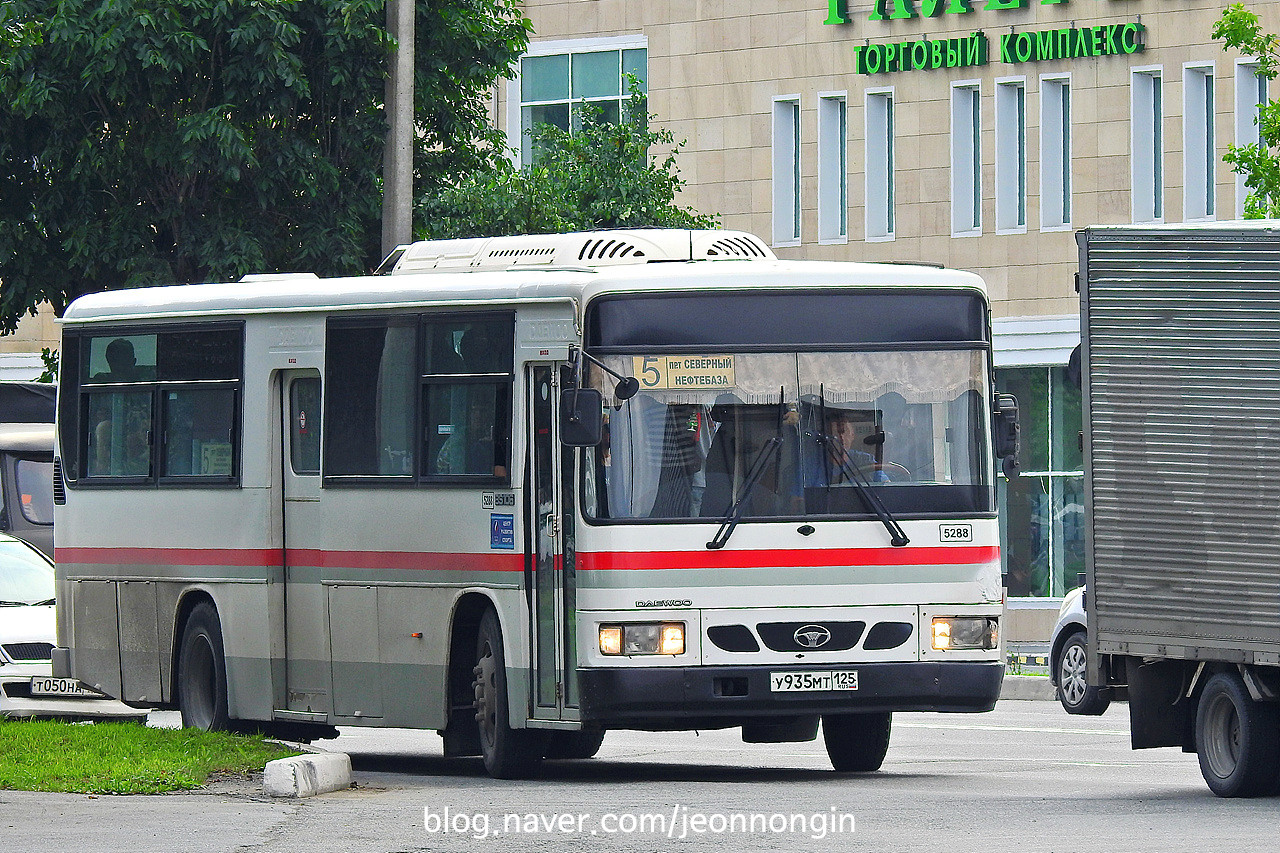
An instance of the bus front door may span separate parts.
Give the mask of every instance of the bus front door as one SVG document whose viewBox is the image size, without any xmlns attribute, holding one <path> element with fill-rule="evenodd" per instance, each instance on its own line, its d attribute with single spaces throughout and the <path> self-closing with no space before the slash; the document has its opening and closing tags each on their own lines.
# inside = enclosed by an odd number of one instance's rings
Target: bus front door
<svg viewBox="0 0 1280 853">
<path fill-rule="evenodd" d="M 548 364 L 531 367 L 529 390 L 531 479 L 526 511 L 532 533 L 533 580 L 531 626 L 533 705 L 535 720 L 578 720 L 578 694 L 576 676 L 576 575 L 573 472 L 573 450 L 560 446 L 556 408 L 560 383 L 555 367 Z"/>
</svg>

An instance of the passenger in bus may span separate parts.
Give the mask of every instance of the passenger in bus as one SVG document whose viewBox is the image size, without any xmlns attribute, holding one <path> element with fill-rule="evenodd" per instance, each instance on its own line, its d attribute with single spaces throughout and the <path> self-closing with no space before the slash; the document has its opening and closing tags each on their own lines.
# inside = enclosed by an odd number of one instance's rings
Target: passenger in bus
<svg viewBox="0 0 1280 853">
<path fill-rule="evenodd" d="M 471 386 L 478 390 L 470 394 L 467 404 L 467 416 L 465 424 L 453 424 L 451 433 L 441 447 L 436 459 L 436 474 L 479 474 L 505 478 L 507 474 L 505 450 L 505 442 L 495 441 L 495 433 L 498 427 L 495 417 L 496 408 L 479 390 L 488 386 Z"/>
<path fill-rule="evenodd" d="M 700 419 L 697 407 L 684 404 L 666 405 L 660 454 L 657 493 L 650 517 L 671 518 L 686 518 L 694 516 L 694 491 L 695 477 L 703 468 L 703 455 L 699 440 Z"/>
<path fill-rule="evenodd" d="M 115 338 L 107 344 L 104 355 L 109 369 L 91 376 L 93 382 L 124 382 L 143 381 L 154 378 L 154 369 L 138 366 L 133 343 L 125 338 Z"/>
</svg>

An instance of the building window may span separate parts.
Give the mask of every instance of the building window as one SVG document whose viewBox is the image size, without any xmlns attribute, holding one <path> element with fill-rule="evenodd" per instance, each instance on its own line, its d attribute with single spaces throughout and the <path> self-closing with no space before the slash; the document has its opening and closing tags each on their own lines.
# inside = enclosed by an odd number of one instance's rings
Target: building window
<svg viewBox="0 0 1280 853">
<path fill-rule="evenodd" d="M 1026 141 L 1025 80 L 998 82 L 996 88 L 996 229 L 1003 231 L 1025 231 L 1027 190 L 1026 183 Z"/>
<path fill-rule="evenodd" d="M 1010 597 L 1058 597 L 1078 585 L 1078 575 L 1084 571 L 1084 482 L 1079 436 L 1082 422 L 1080 389 L 1068 379 L 1065 366 L 1041 366 L 997 369 L 997 385 L 1001 392 L 1014 394 L 1018 399 L 1021 434 L 1020 475 L 1012 480 L 1000 479 L 1002 493 L 1002 555 L 1005 586 Z"/>
<path fill-rule="evenodd" d="M 647 91 L 647 49 L 641 46 L 604 48 L 594 41 L 575 49 L 556 50 L 554 45 L 535 46 L 546 53 L 531 53 L 520 59 L 519 80 L 519 147 L 523 162 L 529 163 L 536 157 L 529 131 L 538 124 L 546 124 L 569 130 L 581 126 L 581 104 L 585 101 L 595 106 L 606 121 L 620 121 L 624 104 L 629 95 L 628 75 L 635 77 L 642 93 Z"/>
<path fill-rule="evenodd" d="M 895 155 L 893 90 L 883 91 L 870 91 L 866 93 L 866 224 L 867 239 L 889 239 L 895 236 L 895 184 L 894 165 Z"/>
<path fill-rule="evenodd" d="M 1184 94 L 1184 216 L 1186 220 L 1214 218 L 1216 186 L 1215 180 L 1217 159 L 1215 125 L 1214 67 L 1210 66 L 1184 66 L 1183 90 Z"/>
<path fill-rule="evenodd" d="M 845 93 L 824 93 L 819 95 L 818 132 L 819 161 L 818 165 L 819 225 L 819 238 L 821 242 L 846 242 L 848 235 L 848 188 L 847 151 L 848 139 L 847 116 L 847 99 Z"/>
<path fill-rule="evenodd" d="M 1071 176 L 1071 94 L 1069 78 L 1041 78 L 1041 169 L 1040 180 L 1041 192 L 1040 205 L 1041 227 L 1045 229 L 1068 227 L 1071 222 L 1072 181 Z"/>
<path fill-rule="evenodd" d="M 1163 116 L 1161 71 L 1157 69 L 1134 70 L 1131 80 L 1131 122 L 1132 210 L 1134 223 L 1163 221 Z"/>
<path fill-rule="evenodd" d="M 953 235 L 973 235 L 981 233 L 981 156 L 980 133 L 981 129 L 980 88 L 976 82 L 953 84 L 951 96 L 952 225 Z"/>
<path fill-rule="evenodd" d="M 773 245 L 799 245 L 801 238 L 801 207 L 800 104 L 799 95 L 776 97 L 773 104 L 772 131 Z"/>
<path fill-rule="evenodd" d="M 1235 94 L 1235 146 L 1241 147 L 1251 144 L 1257 144 L 1260 140 L 1258 122 L 1260 107 L 1268 101 L 1267 78 L 1259 75 L 1257 64 L 1252 62 L 1241 62 L 1236 65 Z M 1243 175 L 1236 175 L 1236 217 L 1243 218 L 1245 214 L 1245 203 L 1248 192 Z"/>
</svg>

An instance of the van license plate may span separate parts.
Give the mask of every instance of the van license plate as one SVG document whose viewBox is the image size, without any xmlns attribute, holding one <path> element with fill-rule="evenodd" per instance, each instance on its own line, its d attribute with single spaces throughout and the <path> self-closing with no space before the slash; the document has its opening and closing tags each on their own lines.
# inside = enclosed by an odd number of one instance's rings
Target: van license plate
<svg viewBox="0 0 1280 853">
<path fill-rule="evenodd" d="M 102 694 L 84 685 L 75 679 L 67 678 L 43 677 L 32 677 L 30 687 L 31 695 L 37 696 L 88 697 L 102 697 Z"/>
<path fill-rule="evenodd" d="M 770 692 L 836 691 L 841 690 L 858 690 L 858 671 L 848 671 L 802 672 L 770 672 Z"/>
</svg>

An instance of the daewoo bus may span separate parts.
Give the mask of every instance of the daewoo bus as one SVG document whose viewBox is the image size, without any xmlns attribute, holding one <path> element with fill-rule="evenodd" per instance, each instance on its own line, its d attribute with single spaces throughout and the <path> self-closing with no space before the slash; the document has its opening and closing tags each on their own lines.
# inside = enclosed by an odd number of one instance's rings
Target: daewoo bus
<svg viewBox="0 0 1280 853">
<path fill-rule="evenodd" d="M 820 724 L 835 769 L 874 771 L 885 757 L 894 710 L 980 711 L 992 708 L 1001 686 L 1001 589 L 993 456 L 1011 453 L 1016 412 L 993 391 L 988 305 L 978 276 L 922 266 L 778 261 L 758 239 L 742 233 L 652 230 L 420 243 L 398 249 L 374 276 L 328 279 L 307 275 L 104 293 L 77 299 L 64 315 L 58 470 L 59 670 L 133 704 L 180 708 L 184 724 L 208 729 L 254 727 L 301 737 L 332 736 L 339 725 L 436 728 L 447 756 L 479 755 L 495 777 L 527 775 L 545 758 L 590 757 L 607 729 L 671 730 L 740 727 L 746 742 L 812 741 Z"/>
</svg>

